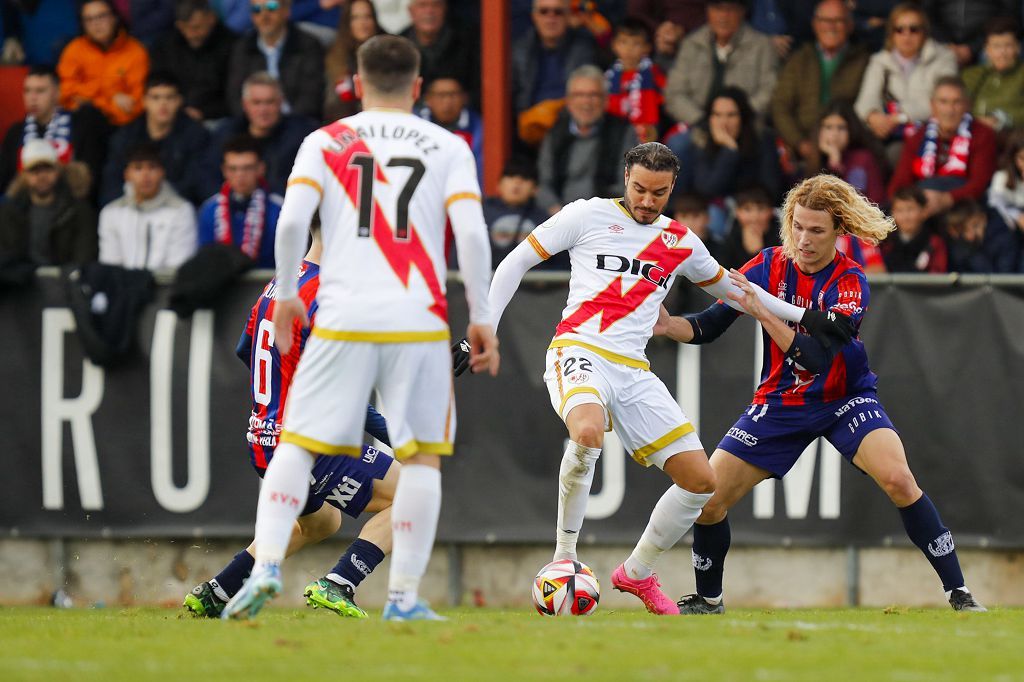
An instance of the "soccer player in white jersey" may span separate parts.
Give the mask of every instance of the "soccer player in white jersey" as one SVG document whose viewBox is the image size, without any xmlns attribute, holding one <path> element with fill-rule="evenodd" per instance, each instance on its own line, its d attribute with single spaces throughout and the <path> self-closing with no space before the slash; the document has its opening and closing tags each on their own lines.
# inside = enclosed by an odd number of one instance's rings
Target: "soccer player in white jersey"
<svg viewBox="0 0 1024 682">
<path fill-rule="evenodd" d="M 676 276 L 682 275 L 742 311 L 737 301 L 742 294 L 697 236 L 681 224 L 662 215 L 679 169 L 678 159 L 666 146 L 652 142 L 637 146 L 625 155 L 625 191 L 624 198 L 577 200 L 539 226 L 504 259 L 494 275 L 489 298 L 495 326 L 527 270 L 559 251 L 569 250 L 571 274 L 567 305 L 547 353 L 545 379 L 553 408 L 564 421 L 571 437 L 560 466 L 555 559 L 576 559 L 576 544 L 604 435 L 613 425 L 624 446 L 641 465 L 661 467 L 673 483 L 655 506 L 648 525 L 631 555 L 611 576 L 615 588 L 639 597 L 651 613 L 679 615 L 677 605 L 661 591 L 653 568 L 659 556 L 674 545 L 690 527 L 715 490 L 715 475 L 693 426 L 659 378 L 651 372 L 644 352 L 659 314 L 660 305 Z M 806 311 L 758 290 L 766 305 L 783 319 L 800 322 Z M 845 323 L 813 315 L 802 320 L 823 334 L 825 329 L 842 336 Z"/>
<path fill-rule="evenodd" d="M 394 455 L 404 463 L 392 506 L 393 546 L 385 620 L 440 620 L 417 593 L 431 553 L 441 504 L 440 455 L 451 455 L 455 424 L 445 289 L 445 225 L 452 222 L 471 317 L 467 332 L 473 370 L 497 373 L 499 359 L 487 301 L 490 255 L 473 154 L 462 139 L 410 113 L 420 93 L 419 53 L 409 40 L 381 35 L 360 46 L 355 86 L 365 110 L 309 134 L 297 154 L 278 224 L 275 249 L 278 289 L 273 318 L 276 344 L 285 354 L 293 342 L 293 322 L 306 316 L 296 286 L 309 221 L 319 206 L 323 244 L 317 317 L 287 399 L 280 443 L 268 467 L 260 493 L 255 536 L 256 562 L 251 578 L 225 608 L 224 618 L 250 618 L 281 589 L 280 567 L 294 521 L 305 502 L 315 455 L 359 456 L 365 405 L 375 387 L 387 415 Z"/>
</svg>

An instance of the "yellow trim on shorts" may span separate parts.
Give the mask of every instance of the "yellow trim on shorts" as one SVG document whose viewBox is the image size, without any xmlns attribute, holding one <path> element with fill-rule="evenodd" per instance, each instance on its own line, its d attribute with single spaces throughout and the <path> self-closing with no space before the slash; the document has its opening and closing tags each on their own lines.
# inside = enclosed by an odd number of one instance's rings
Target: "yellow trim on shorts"
<svg viewBox="0 0 1024 682">
<path fill-rule="evenodd" d="M 284 443 L 291 443 L 299 446 L 313 453 L 325 455 L 343 455 L 355 457 L 361 457 L 363 449 L 359 446 L 335 445 L 320 441 L 289 431 L 282 431 L 279 442 Z"/>
<path fill-rule="evenodd" d="M 323 195 L 323 190 L 321 185 L 316 181 L 310 178 L 300 176 L 289 180 L 287 183 L 286 187 L 290 187 L 294 185 L 302 184 L 307 185 L 317 190 L 319 194 Z"/>
<path fill-rule="evenodd" d="M 450 333 L 449 329 L 433 331 L 405 331 L 389 332 L 333 330 L 314 327 L 312 334 L 320 338 L 335 341 L 369 342 L 376 343 L 406 343 L 440 341 L 446 341 L 450 339 Z"/>
<path fill-rule="evenodd" d="M 590 387 L 577 387 L 568 391 L 562 398 L 558 413 L 564 419 L 563 411 L 568 400 L 574 395 L 582 393 L 590 393 L 597 396 L 601 405 L 607 409 L 604 405 L 603 401 L 600 400 L 600 393 L 596 388 Z"/>
<path fill-rule="evenodd" d="M 556 348 L 574 346 L 585 348 L 610 361 L 647 371 L 650 370 L 650 363 L 606 350 L 594 345 L 580 341 L 568 339 L 555 339 L 550 344 L 548 348 Z"/>
<path fill-rule="evenodd" d="M 649 444 L 641 447 L 632 453 L 632 458 L 645 466 L 650 466 L 646 461 L 647 457 L 655 453 L 669 445 L 676 440 L 695 431 L 695 428 L 692 423 L 688 422 L 676 428 Z"/>
<path fill-rule="evenodd" d="M 447 198 L 445 204 L 445 208 L 447 209 L 454 203 L 460 200 L 467 199 L 474 200 L 480 203 L 481 199 L 480 195 L 472 192 L 460 192 L 452 195 Z"/>
<path fill-rule="evenodd" d="M 402 445 L 393 449 L 395 459 L 402 460 L 407 458 L 416 453 L 422 453 L 440 455 L 453 455 L 453 444 L 449 442 L 432 443 L 428 442 L 423 442 L 413 439 Z"/>
<path fill-rule="evenodd" d="M 545 260 L 549 259 L 551 256 L 532 233 L 527 238 L 527 242 L 531 245 L 539 257 Z"/>
<path fill-rule="evenodd" d="M 713 278 L 700 282 L 695 283 L 696 286 L 701 287 L 705 287 L 713 284 L 721 280 L 725 273 L 724 267 L 720 266 L 717 274 Z"/>
</svg>

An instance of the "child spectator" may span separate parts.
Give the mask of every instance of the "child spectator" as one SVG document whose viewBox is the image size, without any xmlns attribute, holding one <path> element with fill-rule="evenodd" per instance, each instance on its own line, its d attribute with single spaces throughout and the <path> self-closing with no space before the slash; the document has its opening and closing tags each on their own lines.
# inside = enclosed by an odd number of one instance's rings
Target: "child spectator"
<svg viewBox="0 0 1024 682">
<path fill-rule="evenodd" d="M 606 73 L 608 96 L 607 112 L 627 119 L 633 124 L 640 142 L 658 140 L 658 127 L 665 83 L 665 74 L 650 58 L 652 47 L 646 24 L 637 19 L 627 18 L 616 26 L 611 46 L 617 60 Z"/>
<path fill-rule="evenodd" d="M 897 227 L 897 231 L 880 244 L 886 266 L 890 272 L 944 273 L 948 271 L 948 256 L 945 240 L 933 231 L 926 222 L 926 198 L 921 190 L 911 187 L 900 189 L 893 197 L 891 211 Z"/>
<path fill-rule="evenodd" d="M 506 163 L 499 181 L 497 196 L 487 197 L 483 203 L 484 219 L 489 227 L 493 263 L 494 268 L 522 241 L 527 238 L 534 228 L 548 219 L 549 214 L 537 204 L 536 195 L 538 184 L 537 170 L 532 163 L 524 159 L 513 158 Z M 568 269 L 567 257 L 563 252 L 544 262 L 541 269 Z"/>
<path fill-rule="evenodd" d="M 972 103 L 972 114 L 998 131 L 1008 130 L 1024 124 L 1024 67 L 1019 59 L 1020 43 L 1017 37 L 1018 28 L 1015 20 L 1010 17 L 997 17 L 986 24 L 984 51 L 988 63 L 974 65 L 964 70 L 962 76 Z"/>
<path fill-rule="evenodd" d="M 780 245 L 778 227 L 769 193 L 764 188 L 755 186 L 741 191 L 735 195 L 736 207 L 733 226 L 721 247 L 719 261 L 724 268 L 739 268 L 765 248 Z"/>
<path fill-rule="evenodd" d="M 102 209 L 99 219 L 99 262 L 134 269 L 158 270 L 178 267 L 195 253 L 197 236 L 194 208 L 179 196 L 164 178 L 164 171 L 159 150 L 153 144 L 142 144 L 132 150 L 127 157 L 125 194 Z"/>
<path fill-rule="evenodd" d="M 964 200 L 957 203 L 947 214 L 947 233 L 949 240 L 949 259 L 950 271 L 965 273 L 1005 273 L 1014 272 L 1018 263 L 1017 246 L 1014 234 L 1007 229 L 1001 220 L 989 222 L 984 206 L 973 200 Z"/>
<path fill-rule="evenodd" d="M 277 222 L 283 198 L 268 191 L 265 179 L 266 167 L 260 156 L 260 144 L 249 135 L 240 135 L 227 141 L 223 150 L 223 160 L 221 168 L 225 181 L 220 191 L 205 201 L 199 211 L 199 244 L 221 243 L 235 245 L 260 268 L 274 268 L 274 245 Z"/>
</svg>

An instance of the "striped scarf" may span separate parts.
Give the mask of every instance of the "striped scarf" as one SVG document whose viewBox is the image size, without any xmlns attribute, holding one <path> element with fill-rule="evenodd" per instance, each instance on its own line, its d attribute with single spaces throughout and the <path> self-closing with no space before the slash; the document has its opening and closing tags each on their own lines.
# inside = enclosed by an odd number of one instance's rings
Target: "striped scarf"
<svg viewBox="0 0 1024 682">
<path fill-rule="evenodd" d="M 267 194 L 263 186 L 258 186 L 250 198 L 244 216 L 242 240 L 238 246 L 241 251 L 253 260 L 258 260 L 265 223 Z M 217 205 L 215 213 L 215 239 L 222 244 L 233 244 L 230 202 L 231 190 L 229 184 L 225 181 L 217 197 Z"/>
</svg>

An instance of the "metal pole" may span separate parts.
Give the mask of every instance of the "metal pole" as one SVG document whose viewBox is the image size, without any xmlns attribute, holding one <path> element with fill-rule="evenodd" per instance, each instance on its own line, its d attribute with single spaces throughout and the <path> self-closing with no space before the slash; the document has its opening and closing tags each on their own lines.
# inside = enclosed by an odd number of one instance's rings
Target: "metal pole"
<svg viewBox="0 0 1024 682">
<path fill-rule="evenodd" d="M 851 544 L 847 549 L 847 602 L 849 606 L 855 607 L 860 605 L 859 590 L 860 566 L 859 549 Z"/>
</svg>

